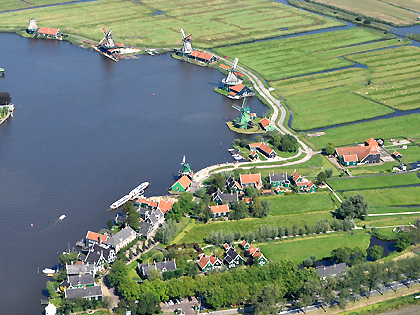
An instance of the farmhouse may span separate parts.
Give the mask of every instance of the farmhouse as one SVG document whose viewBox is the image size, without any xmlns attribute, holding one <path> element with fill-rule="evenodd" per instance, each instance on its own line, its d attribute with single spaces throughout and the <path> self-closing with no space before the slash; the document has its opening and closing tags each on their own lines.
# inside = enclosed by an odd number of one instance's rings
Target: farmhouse
<svg viewBox="0 0 420 315">
<path fill-rule="evenodd" d="M 101 244 L 106 242 L 108 238 L 108 236 L 97 233 L 96 232 L 88 231 L 86 237 L 86 246 L 90 247 L 95 244 Z"/>
<path fill-rule="evenodd" d="M 268 262 L 264 255 L 261 252 L 259 248 L 254 248 L 251 246 L 249 246 L 245 251 L 245 257 L 249 257 L 249 259 L 248 263 L 251 264 L 255 263 L 255 260 L 258 265 L 264 265 Z"/>
<path fill-rule="evenodd" d="M 290 178 L 291 182 L 295 184 L 300 192 L 302 192 L 315 193 L 317 187 L 313 183 L 303 176 L 297 173 L 296 170 L 295 170 Z"/>
<path fill-rule="evenodd" d="M 275 130 L 275 126 L 274 125 L 269 119 L 265 118 L 263 118 L 259 123 L 264 130 L 267 131 L 273 131 Z"/>
<path fill-rule="evenodd" d="M 204 272 L 210 271 L 214 269 L 218 269 L 222 268 L 223 264 L 222 260 L 217 257 L 213 254 L 209 255 L 211 256 L 207 256 L 204 254 L 200 254 L 197 263 L 201 271 Z"/>
<path fill-rule="evenodd" d="M 73 264 L 67 265 L 66 263 L 66 269 L 67 275 L 72 275 L 85 274 L 89 273 L 94 275 L 96 273 L 96 269 L 94 265 L 84 264 Z"/>
<path fill-rule="evenodd" d="M 269 180 L 272 187 L 284 187 L 289 188 L 290 186 L 290 182 L 287 176 L 287 172 L 285 173 L 278 174 L 270 173 L 269 176 Z"/>
<path fill-rule="evenodd" d="M 335 154 L 339 159 L 341 164 L 345 166 L 354 166 L 360 164 L 374 164 L 380 162 L 380 153 L 378 147 L 378 143 L 372 138 L 368 138 L 364 143 L 354 147 L 336 148 Z"/>
<path fill-rule="evenodd" d="M 195 50 L 187 57 L 194 59 L 194 60 L 204 62 L 209 64 L 210 63 L 217 61 L 217 59 L 214 55 L 199 51 Z"/>
<path fill-rule="evenodd" d="M 226 217 L 229 215 L 229 206 L 226 204 L 222 205 L 212 206 L 210 206 L 210 209 L 212 213 L 212 216 L 213 218 Z"/>
<path fill-rule="evenodd" d="M 241 186 L 245 188 L 245 187 L 252 186 L 257 189 L 262 189 L 263 187 L 262 181 L 261 178 L 261 173 L 252 174 L 250 173 L 248 174 L 240 174 L 240 180 Z"/>
<path fill-rule="evenodd" d="M 246 250 L 250 247 L 252 246 L 245 240 L 244 240 L 240 243 L 240 247 L 245 250 Z"/>
<path fill-rule="evenodd" d="M 93 285 L 95 286 L 84 287 L 72 289 L 69 289 L 65 290 L 65 297 L 71 300 L 80 297 L 91 300 L 92 299 L 94 299 L 100 301 L 102 300 L 102 287 L 99 285 Z"/>
<path fill-rule="evenodd" d="M 254 92 L 248 87 L 243 84 L 236 84 L 238 85 L 230 86 L 229 91 L 228 97 L 232 99 L 238 99 L 254 95 Z"/>
<path fill-rule="evenodd" d="M 267 157 L 268 158 L 273 158 L 277 156 L 276 152 L 264 143 L 262 142 L 258 142 L 256 143 L 252 143 L 248 145 L 248 148 L 250 151 L 257 150 Z"/>
<path fill-rule="evenodd" d="M 214 201 L 218 204 L 220 204 L 234 202 L 238 201 L 238 192 L 232 193 L 234 192 L 228 193 L 222 193 L 219 189 L 213 194 L 212 199 Z"/>
<path fill-rule="evenodd" d="M 188 176 L 184 175 L 176 181 L 171 187 L 170 189 L 171 191 L 180 192 L 184 192 L 188 190 L 191 185 L 192 181 L 191 180 Z"/>
<path fill-rule="evenodd" d="M 54 38 L 56 39 L 62 36 L 62 34 L 60 30 L 58 29 L 49 28 L 45 27 L 42 27 L 37 30 L 37 33 L 40 35 L 46 36 L 44 37 Z"/>
<path fill-rule="evenodd" d="M 96 270 L 98 271 L 102 271 L 105 267 L 106 263 L 110 264 L 111 263 L 115 260 L 116 254 L 115 250 L 108 245 L 103 244 L 99 245 L 95 244 L 90 247 L 88 252 L 86 255 L 85 259 L 83 260 L 86 264 L 90 265 L 95 266 Z"/>
</svg>

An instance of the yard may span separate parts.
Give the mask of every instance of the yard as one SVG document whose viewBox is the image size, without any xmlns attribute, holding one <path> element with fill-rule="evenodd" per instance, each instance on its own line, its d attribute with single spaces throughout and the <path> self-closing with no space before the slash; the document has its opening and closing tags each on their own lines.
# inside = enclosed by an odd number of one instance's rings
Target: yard
<svg viewBox="0 0 420 315">
<path fill-rule="evenodd" d="M 36 18 L 38 26 L 44 26 L 58 28 L 63 32 L 81 36 L 98 41 L 103 37 L 101 26 L 108 28 L 112 27 L 116 42 L 121 42 L 140 47 L 174 47 L 176 42 L 180 39 L 180 27 L 184 28 L 186 34 L 193 33 L 193 45 L 205 48 L 249 41 L 258 39 L 274 37 L 341 25 L 341 22 L 326 18 L 269 0 L 242 1 L 239 7 L 234 8 L 231 4 L 221 0 L 199 1 L 185 0 L 180 6 L 178 1 L 172 0 L 145 0 L 140 2 L 119 0 L 101 0 L 91 2 L 79 3 L 43 8 L 32 9 L 29 17 L 27 11 L 22 11 L 3 13 L 0 23 L 0 28 L 13 28 L 24 29 L 28 25 L 28 21 L 31 16 Z M 21 2 L 7 0 L 7 6 L 2 5 L 2 9 L 20 8 L 27 5 Z M 30 2 L 34 5 L 63 1 L 36 0 Z M 155 14 L 156 10 L 164 14 Z"/>
<path fill-rule="evenodd" d="M 281 241 L 275 241 L 257 244 L 261 251 L 269 260 L 278 261 L 288 259 L 298 264 L 302 263 L 305 259 L 314 254 L 315 254 L 319 260 L 325 257 L 329 257 L 332 250 L 341 247 L 351 247 L 349 248 L 359 247 L 363 250 L 368 248 L 370 240 L 370 235 L 363 231 L 358 231 L 353 234 L 349 234 L 349 232 L 331 233 L 322 235 L 301 237 L 289 239 L 284 239 Z"/>
</svg>

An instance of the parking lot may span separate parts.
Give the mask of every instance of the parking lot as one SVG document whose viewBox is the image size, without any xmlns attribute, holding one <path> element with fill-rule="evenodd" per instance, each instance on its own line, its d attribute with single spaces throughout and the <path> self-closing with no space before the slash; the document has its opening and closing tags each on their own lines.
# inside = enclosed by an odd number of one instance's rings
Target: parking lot
<svg viewBox="0 0 420 315">
<path fill-rule="evenodd" d="M 187 300 L 189 299 L 183 299 L 182 303 L 170 305 L 169 304 L 161 303 L 161 308 L 163 313 L 173 313 L 176 309 L 180 309 L 185 315 L 194 315 L 195 313 L 194 309 L 193 308 L 194 305 L 199 305 L 199 304 L 198 300 L 194 297 L 192 297 L 192 301 Z"/>
</svg>

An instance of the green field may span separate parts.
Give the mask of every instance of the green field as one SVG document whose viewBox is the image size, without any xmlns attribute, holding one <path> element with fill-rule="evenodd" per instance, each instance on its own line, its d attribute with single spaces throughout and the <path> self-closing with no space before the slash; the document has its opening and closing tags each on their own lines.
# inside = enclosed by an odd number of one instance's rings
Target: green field
<svg viewBox="0 0 420 315">
<path fill-rule="evenodd" d="M 332 250 L 341 247 L 359 247 L 363 250 L 368 248 L 370 240 L 370 235 L 364 232 L 357 232 L 351 235 L 347 232 L 341 232 L 315 236 L 302 237 L 290 239 L 286 239 L 280 242 L 271 242 L 258 244 L 261 251 L 269 260 L 278 261 L 286 259 L 291 260 L 296 263 L 301 263 L 312 254 L 316 255 L 318 259 L 329 257 Z"/>
<path fill-rule="evenodd" d="M 392 213 L 413 212 L 420 212 L 420 206 L 418 207 L 412 207 L 408 208 L 403 206 L 399 207 L 383 206 L 370 206 L 369 209 L 369 214 L 381 214 Z M 368 217 L 369 219 L 373 219 L 374 221 L 374 217 Z"/>
<path fill-rule="evenodd" d="M 187 233 L 180 241 L 185 243 L 196 242 L 200 244 L 204 243 L 204 238 L 211 232 L 217 232 L 221 231 L 228 232 L 233 232 L 240 231 L 244 233 L 251 231 L 257 231 L 261 225 L 276 226 L 292 226 L 295 224 L 302 226 L 306 224 L 315 225 L 320 220 L 333 218 L 329 210 L 324 212 L 307 213 L 303 216 L 299 214 L 275 216 L 269 215 L 268 217 L 261 219 L 255 218 L 250 218 L 237 221 L 211 222 L 204 224 L 198 224 Z"/>
<path fill-rule="evenodd" d="M 338 1 L 332 0 L 313 0 L 317 3 L 331 5 L 344 10 L 357 13 L 362 15 L 371 17 L 400 26 L 405 26 L 409 24 L 413 24 L 418 22 L 417 17 L 418 13 L 412 11 L 414 7 L 419 13 L 419 7 L 418 3 L 411 2 L 410 4 L 405 6 L 405 8 L 399 6 L 402 1 L 394 0 L 383 1 L 381 0 L 372 0 L 368 1 L 362 0 L 342 0 Z"/>
<path fill-rule="evenodd" d="M 112 28 L 115 40 L 140 47 L 174 47 L 176 42 L 180 39 L 180 27 L 184 28 L 186 34 L 193 33 L 193 45 L 201 47 L 211 47 L 236 43 L 246 42 L 258 39 L 274 37 L 341 25 L 343 22 L 336 21 L 275 2 L 267 0 L 242 1 L 226 2 L 221 0 L 199 1 L 185 0 L 180 6 L 179 1 L 171 0 L 142 0 L 140 4 L 133 1 L 115 0 L 98 0 L 98 1 L 35 9 L 24 11 L 4 13 L 0 22 L 0 28 L 26 28 L 29 18 L 36 17 L 37 25 L 58 28 L 64 32 L 81 36 L 98 41 L 104 36 L 101 27 Z M 14 1 L 16 9 L 23 6 L 19 1 Z M 152 15 L 156 10 L 164 12 L 164 14 Z M 13 8 L 13 4 L 9 0 L 7 8 Z"/>
<path fill-rule="evenodd" d="M 361 142 L 371 137 L 378 138 L 394 138 L 398 137 L 415 138 L 420 138 L 420 114 L 412 114 L 410 115 L 378 120 L 334 128 L 326 130 L 326 134 L 318 137 L 313 137 L 308 140 L 318 148 L 324 148 L 328 142 L 332 142 L 337 146 L 342 146 L 352 144 L 356 142 Z"/>
<path fill-rule="evenodd" d="M 336 179 L 328 181 L 328 184 L 335 190 L 341 191 L 348 190 L 366 189 L 397 186 L 404 185 L 416 184 L 420 184 L 420 180 L 417 175 L 417 173 L 409 173 L 405 174 L 382 176 L 367 177 L 359 178 L 355 178 L 349 177 L 340 179 Z"/>
<path fill-rule="evenodd" d="M 261 199 L 268 201 L 271 207 L 270 214 L 275 216 L 293 214 L 300 214 L 309 212 L 313 212 L 329 210 L 334 210 L 334 204 L 333 202 L 326 192 L 320 192 L 315 194 L 293 195 L 285 195 L 266 197 Z"/>
<path fill-rule="evenodd" d="M 364 224 L 369 227 L 397 227 L 395 226 L 414 224 L 418 218 L 419 220 L 420 218 L 420 214 L 414 214 L 412 215 L 402 215 L 390 217 L 391 216 L 385 217 L 377 217 L 373 220 L 364 221 L 363 224 L 359 222 L 358 226 L 362 226 Z"/>
<path fill-rule="evenodd" d="M 403 188 L 391 188 L 379 189 L 363 190 L 355 192 L 351 191 L 344 192 L 343 195 L 346 197 L 357 194 L 363 195 L 368 202 L 372 205 L 398 206 L 401 205 L 420 205 L 419 192 L 420 194 L 420 187 L 405 187 Z"/>
</svg>

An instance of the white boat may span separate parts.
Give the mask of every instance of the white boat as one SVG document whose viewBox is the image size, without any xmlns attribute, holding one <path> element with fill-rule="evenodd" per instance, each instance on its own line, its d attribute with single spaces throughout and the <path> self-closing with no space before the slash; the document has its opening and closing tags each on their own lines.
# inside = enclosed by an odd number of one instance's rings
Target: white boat
<svg viewBox="0 0 420 315">
<path fill-rule="evenodd" d="M 125 196 L 121 198 L 115 202 L 109 207 L 112 209 L 116 209 L 122 205 L 126 202 L 130 200 L 132 198 L 128 195 L 125 195 Z"/>
<path fill-rule="evenodd" d="M 54 274 L 56 271 L 52 269 L 48 268 L 45 268 L 45 269 L 41 271 L 45 274 Z"/>
<path fill-rule="evenodd" d="M 236 160 L 242 160 L 243 158 L 241 155 L 237 154 L 236 155 L 232 155 L 232 157 Z"/>
<path fill-rule="evenodd" d="M 141 194 L 142 190 L 144 194 L 144 190 L 149 186 L 149 182 L 144 182 L 135 188 L 128 194 L 131 198 L 136 196 L 140 194 Z"/>
<path fill-rule="evenodd" d="M 59 219 L 60 220 L 62 220 L 66 218 L 66 214 L 65 216 L 64 214 L 60 216 Z"/>
</svg>

